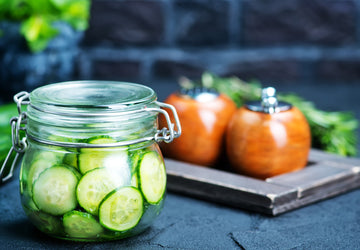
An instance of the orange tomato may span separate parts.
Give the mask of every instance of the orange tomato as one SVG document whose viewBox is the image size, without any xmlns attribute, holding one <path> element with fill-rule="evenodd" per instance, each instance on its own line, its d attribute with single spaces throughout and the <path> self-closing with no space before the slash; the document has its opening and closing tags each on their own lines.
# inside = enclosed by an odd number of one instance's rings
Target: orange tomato
<svg viewBox="0 0 360 250">
<path fill-rule="evenodd" d="M 174 106 L 178 114 L 182 129 L 182 135 L 171 143 L 161 143 L 160 146 L 165 156 L 182 161 L 205 166 L 214 166 L 219 159 L 223 151 L 225 142 L 224 138 L 226 129 L 229 121 L 236 110 L 236 104 L 229 98 L 222 94 L 214 96 L 208 100 L 200 101 L 187 95 L 176 93 L 172 93 L 164 102 Z M 166 122 L 164 118 L 160 116 L 159 121 L 160 128 L 166 126 Z"/>
</svg>

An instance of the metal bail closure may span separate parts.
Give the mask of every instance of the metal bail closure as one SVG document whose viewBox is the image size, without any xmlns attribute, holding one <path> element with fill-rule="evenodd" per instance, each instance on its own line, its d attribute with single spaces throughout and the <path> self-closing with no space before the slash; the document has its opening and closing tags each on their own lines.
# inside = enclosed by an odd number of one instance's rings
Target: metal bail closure
<svg viewBox="0 0 360 250">
<path fill-rule="evenodd" d="M 177 131 L 174 130 L 174 125 L 171 121 L 169 115 L 167 111 L 163 109 L 159 109 L 155 108 L 154 109 L 150 108 L 150 109 L 160 113 L 165 117 L 167 124 L 167 128 L 165 127 L 157 131 L 157 132 L 154 137 L 155 141 L 160 142 L 158 141 L 163 141 L 167 143 L 168 143 L 172 142 L 174 138 L 178 138 L 181 134 L 181 127 L 179 119 L 176 110 L 172 105 L 156 101 L 156 104 L 161 107 L 164 108 L 170 109 L 175 120 Z"/>
<path fill-rule="evenodd" d="M 20 92 L 14 96 L 14 100 L 17 105 L 19 116 L 17 117 L 12 117 L 10 121 L 12 137 L 12 146 L 9 151 L 1 167 L 0 172 L 0 184 L 1 184 L 9 180 L 13 176 L 13 172 L 20 154 L 24 153 L 27 147 L 26 137 L 24 135 L 21 139 L 21 135 L 22 136 L 20 131 L 25 131 L 26 129 L 24 125 L 26 124 L 26 112 L 22 111 L 21 105 L 23 104 L 25 105 L 29 104 L 28 98 L 30 93 L 24 92 Z M 7 169 L 8 164 L 12 160 L 9 170 L 8 167 Z M 15 156 L 12 155 L 15 153 Z"/>
</svg>

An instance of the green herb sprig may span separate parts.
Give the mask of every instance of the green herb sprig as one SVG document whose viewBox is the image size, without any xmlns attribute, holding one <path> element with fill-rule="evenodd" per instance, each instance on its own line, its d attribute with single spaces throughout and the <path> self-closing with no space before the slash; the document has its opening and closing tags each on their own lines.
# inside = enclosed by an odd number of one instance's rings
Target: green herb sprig
<svg viewBox="0 0 360 250">
<path fill-rule="evenodd" d="M 0 21 L 20 22 L 21 27 L 19 32 L 23 35 L 29 47 L 32 52 L 38 52 L 44 50 L 47 46 L 50 40 L 54 38 L 58 34 L 58 30 L 54 25 L 55 22 L 60 21 L 70 24 L 74 29 L 79 31 L 84 30 L 88 27 L 88 23 L 90 8 L 90 0 L 0 0 Z M 2 29 L 1 34 L 2 36 L 6 35 L 6 32 Z"/>
<path fill-rule="evenodd" d="M 359 123 L 352 113 L 348 112 L 328 112 L 317 109 L 313 103 L 302 98 L 294 94 L 277 93 L 278 99 L 284 101 L 288 102 L 300 109 L 305 116 L 310 126 L 312 137 L 312 147 L 321 149 L 325 151 L 345 156 L 355 156 L 357 153 L 357 136 L 356 132 Z M 192 81 L 186 78 L 180 78 L 180 84 L 182 88 L 189 88 L 200 85 L 208 88 L 212 88 L 228 96 L 236 103 L 238 107 L 242 106 L 246 101 L 259 100 L 261 97 L 261 86 L 260 82 L 254 81 L 250 82 L 246 82 L 236 77 L 231 77 L 225 78 L 216 76 L 213 74 L 205 72 L 199 81 Z"/>
</svg>

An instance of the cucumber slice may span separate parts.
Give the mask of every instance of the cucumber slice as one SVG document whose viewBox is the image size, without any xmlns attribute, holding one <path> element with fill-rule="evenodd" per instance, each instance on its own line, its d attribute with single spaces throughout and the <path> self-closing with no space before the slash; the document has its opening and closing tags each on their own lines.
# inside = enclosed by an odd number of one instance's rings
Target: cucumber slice
<svg viewBox="0 0 360 250">
<path fill-rule="evenodd" d="M 44 151 L 38 151 L 34 152 L 33 159 L 33 161 L 40 160 L 38 159 L 46 160 L 53 163 L 53 164 L 60 163 L 62 163 L 61 162 L 63 155 L 63 154 L 58 152 L 52 151 L 46 151 L 42 150 Z"/>
<path fill-rule="evenodd" d="M 71 168 L 64 165 L 57 165 L 52 167 L 48 168 L 41 173 L 33 185 L 33 199 L 35 203 L 39 209 L 52 215 L 61 215 L 76 208 L 77 204 L 76 196 L 76 192 L 75 192 L 78 181 L 78 175 L 76 174 L 76 170 L 71 169 Z"/>
<path fill-rule="evenodd" d="M 95 217 L 88 213 L 74 210 L 67 213 L 63 216 L 63 223 L 65 232 L 71 237 L 76 238 L 85 238 L 83 239 L 91 238 L 95 238 L 100 235 L 103 231 L 103 227 L 99 224 Z"/>
<path fill-rule="evenodd" d="M 166 172 L 165 167 L 163 161 L 161 161 L 160 156 L 156 153 L 151 151 L 145 154 L 142 159 L 140 163 L 139 170 L 139 175 L 141 192 L 142 192 L 146 200 L 151 204 L 155 204 L 159 203 L 164 195 L 166 188 Z"/>
<path fill-rule="evenodd" d="M 116 141 L 116 140 L 108 136 L 94 136 L 96 137 L 89 138 L 87 142 L 91 144 L 104 144 L 115 143 Z M 84 149 L 87 150 L 94 150 L 90 148 L 91 149 Z"/>
<path fill-rule="evenodd" d="M 110 192 L 119 187 L 126 185 L 130 182 L 130 173 L 128 168 L 124 169 L 124 173 L 113 171 L 112 169 L 102 168 L 98 168 L 88 172 L 81 178 L 77 187 L 76 192 L 77 198 L 80 205 L 82 207 L 88 212 L 94 215 L 98 215 L 98 207 L 102 199 Z"/>
<path fill-rule="evenodd" d="M 63 158 L 62 162 L 67 165 L 69 165 L 75 168 L 78 168 L 78 154 L 75 152 L 68 152 L 70 153 L 66 153 Z"/>
<path fill-rule="evenodd" d="M 123 231 L 128 230 L 136 226 L 139 222 L 142 216 L 143 212 L 143 201 L 142 196 L 138 189 L 133 187 L 124 187 L 117 190 L 115 190 L 104 198 L 104 199 L 100 205 L 99 212 L 99 219 L 101 224 L 105 227 L 111 230 L 116 231 Z"/>
<path fill-rule="evenodd" d="M 41 231 L 49 234 L 58 235 L 62 235 L 63 233 L 63 229 L 61 221 L 59 217 L 56 217 L 46 213 L 39 211 L 27 211 L 27 214 L 29 218 L 36 227 Z"/>
<path fill-rule="evenodd" d="M 128 156 L 127 151 L 123 150 L 109 151 L 102 150 L 97 151 L 82 153 L 79 156 L 79 167 L 81 174 L 85 174 L 90 171 L 97 168 L 110 168 L 112 169 L 128 167 Z"/>
<path fill-rule="evenodd" d="M 138 177 L 137 173 L 134 173 L 131 178 L 131 186 L 136 187 L 138 187 L 139 186 Z"/>
<path fill-rule="evenodd" d="M 137 170 L 138 164 L 140 160 L 143 153 L 142 150 L 137 150 L 133 152 L 129 152 L 131 168 L 132 168 L 132 172 L 136 172 Z"/>
<path fill-rule="evenodd" d="M 84 174 L 91 170 L 104 167 L 111 168 L 117 168 L 120 166 L 128 166 L 128 162 L 129 160 L 127 147 L 117 147 L 112 149 L 102 148 L 103 149 L 95 148 L 85 148 L 81 149 L 81 152 L 78 158 L 79 167 L 80 173 Z M 95 144 L 104 144 L 117 142 L 115 140 L 107 137 L 103 138 L 89 139 L 88 143 Z"/>
<path fill-rule="evenodd" d="M 32 193 L 32 188 L 33 184 L 39 176 L 44 170 L 53 166 L 54 164 L 54 163 L 46 159 L 38 159 L 31 164 L 27 179 L 27 186 L 30 193 Z"/>
<path fill-rule="evenodd" d="M 57 153 L 48 151 L 38 151 L 34 152 L 33 157 L 31 161 L 32 162 L 27 176 L 26 181 L 27 187 L 30 194 L 31 195 L 33 183 L 44 170 L 53 166 L 61 163 L 62 154 Z"/>
</svg>

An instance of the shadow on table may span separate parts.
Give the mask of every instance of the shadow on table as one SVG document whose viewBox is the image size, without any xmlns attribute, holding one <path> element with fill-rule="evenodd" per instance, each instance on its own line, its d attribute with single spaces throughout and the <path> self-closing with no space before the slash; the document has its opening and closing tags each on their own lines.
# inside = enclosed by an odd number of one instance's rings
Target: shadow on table
<svg viewBox="0 0 360 250">
<path fill-rule="evenodd" d="M 149 228 L 139 235 L 128 238 L 110 241 L 91 242 L 71 241 L 63 240 L 52 237 L 43 233 L 39 230 L 26 218 L 19 218 L 15 220 L 4 222 L 0 222 L 0 249 L 17 249 L 27 247 L 34 249 L 67 249 L 71 248 L 84 249 L 108 249 L 116 247 L 129 247 L 131 249 L 138 244 L 143 244 L 148 245 L 149 240 L 153 235 L 155 231 Z"/>
<path fill-rule="evenodd" d="M 14 220 L 6 223 L 2 223 L 0 231 L 1 233 L 0 239 L 4 237 L 6 237 L 8 241 L 9 239 L 25 241 L 37 241 L 37 239 L 43 243 L 56 241 L 60 242 L 60 240 L 52 238 L 50 238 L 41 232 L 37 229 L 25 218 L 20 218 L 22 219 Z"/>
</svg>

